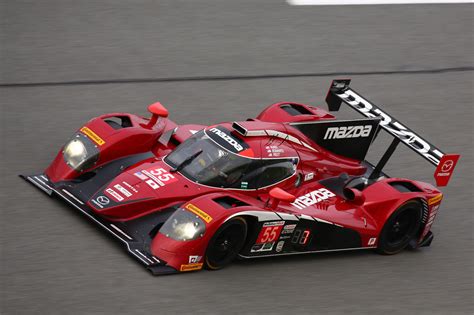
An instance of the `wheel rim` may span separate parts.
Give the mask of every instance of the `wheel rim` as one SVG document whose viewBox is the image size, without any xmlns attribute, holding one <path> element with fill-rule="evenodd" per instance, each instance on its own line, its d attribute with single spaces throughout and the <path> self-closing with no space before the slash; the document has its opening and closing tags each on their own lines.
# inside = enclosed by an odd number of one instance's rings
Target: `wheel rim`
<svg viewBox="0 0 474 315">
<path fill-rule="evenodd" d="M 416 213 L 411 209 L 407 209 L 399 214 L 392 222 L 389 230 L 387 236 L 387 241 L 389 246 L 395 247 L 409 240 L 413 235 L 415 231 L 416 225 Z"/>
<path fill-rule="evenodd" d="M 227 261 L 237 254 L 243 244 L 242 235 L 244 231 L 243 227 L 239 225 L 232 225 L 227 228 L 221 232 L 215 240 L 207 255 L 209 261 L 214 265 L 220 266 L 219 265 L 227 263 Z"/>
</svg>

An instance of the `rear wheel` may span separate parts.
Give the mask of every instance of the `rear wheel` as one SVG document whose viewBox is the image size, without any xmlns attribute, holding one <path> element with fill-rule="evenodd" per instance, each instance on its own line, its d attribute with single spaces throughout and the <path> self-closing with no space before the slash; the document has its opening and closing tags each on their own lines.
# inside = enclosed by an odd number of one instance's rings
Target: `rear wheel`
<svg viewBox="0 0 474 315">
<path fill-rule="evenodd" d="M 232 219 L 221 226 L 210 240 L 206 253 L 205 261 L 207 269 L 215 270 L 223 268 L 235 259 L 240 251 L 243 247 L 245 242 L 247 231 L 247 226 L 246 221 L 242 218 L 238 217 L 233 219 Z"/>
<path fill-rule="evenodd" d="M 413 200 L 404 204 L 394 212 L 386 222 L 380 235 L 377 251 L 382 254 L 389 255 L 396 254 L 403 250 L 416 235 L 420 228 L 422 215 L 422 205 L 417 201 Z"/>
</svg>

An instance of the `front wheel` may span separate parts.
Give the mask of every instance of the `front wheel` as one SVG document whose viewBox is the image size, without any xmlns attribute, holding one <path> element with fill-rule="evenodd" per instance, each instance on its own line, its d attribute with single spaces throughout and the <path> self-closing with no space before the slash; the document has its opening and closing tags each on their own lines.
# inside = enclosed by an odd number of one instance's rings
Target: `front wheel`
<svg viewBox="0 0 474 315">
<path fill-rule="evenodd" d="M 235 259 L 243 247 L 244 246 L 247 233 L 247 226 L 246 221 L 242 218 L 238 217 L 230 220 L 221 226 L 210 240 L 206 253 L 205 261 L 207 269 L 215 270 L 223 268 Z"/>
<path fill-rule="evenodd" d="M 403 250 L 416 235 L 420 228 L 422 215 L 422 207 L 419 201 L 413 200 L 404 204 L 394 212 L 386 222 L 380 235 L 377 250 L 380 254 L 390 255 L 398 253 Z"/>
</svg>

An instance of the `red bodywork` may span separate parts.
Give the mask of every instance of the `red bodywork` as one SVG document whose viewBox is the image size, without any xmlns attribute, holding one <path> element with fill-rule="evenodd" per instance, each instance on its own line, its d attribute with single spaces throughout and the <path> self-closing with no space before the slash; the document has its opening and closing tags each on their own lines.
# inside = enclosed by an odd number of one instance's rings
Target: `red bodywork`
<svg viewBox="0 0 474 315">
<path fill-rule="evenodd" d="M 116 113 L 104 115 L 91 120 L 78 131 L 90 139 L 100 151 L 98 160 L 89 170 L 75 171 L 64 161 L 62 149 L 45 173 L 51 182 L 56 183 L 72 180 L 83 174 L 121 158 L 144 152 L 152 152 L 153 156 L 127 167 L 119 174 L 112 178 L 87 201 L 87 205 L 99 216 L 111 222 L 125 222 L 149 215 L 178 204 L 181 208 L 198 210 L 200 217 L 206 218 L 206 231 L 203 236 L 191 241 L 176 241 L 160 233 L 156 234 L 151 245 L 151 253 L 178 271 L 196 270 L 201 268 L 208 242 L 218 228 L 230 218 L 237 216 L 257 219 L 265 217 L 265 213 L 294 215 L 302 218 L 306 216 L 355 231 L 360 235 L 362 248 L 373 248 L 377 246 L 377 239 L 384 224 L 393 211 L 409 200 L 416 199 L 423 201 L 428 207 L 428 220 L 419 236 L 421 241 L 428 233 L 442 198 L 441 192 L 430 184 L 399 178 L 383 178 L 364 189 L 360 198 L 352 201 L 333 194 L 324 196 L 315 194 L 329 190 L 318 181 L 346 173 L 350 176 L 360 176 L 367 172 L 367 166 L 360 161 L 335 154 L 321 147 L 299 130 L 293 127 L 290 123 L 317 121 L 333 121 L 336 117 L 321 108 L 296 103 L 279 103 L 268 106 L 257 118 L 237 123 L 248 135 L 236 131 L 233 123 L 223 123 L 218 125 L 228 130 L 236 138 L 249 146 L 238 155 L 255 159 L 294 158 L 298 161 L 293 175 L 273 185 L 257 189 L 219 188 L 199 184 L 185 177 L 179 172 L 172 172 L 171 167 L 164 161 L 164 157 L 200 129 L 209 130 L 216 126 L 178 125 L 167 118 L 167 112 L 161 104 L 155 104 L 149 107 L 154 116 L 149 119 L 126 113 Z M 296 197 L 299 202 L 272 199 L 268 193 L 275 186 Z M 127 117 L 132 125 L 117 130 L 104 121 L 112 117 Z M 245 204 L 227 208 L 213 201 L 221 196 L 232 196 Z M 403 193 L 391 186 L 390 182 L 403 182 L 415 186 L 417 191 Z M 283 109 L 286 104 L 298 109 L 302 114 L 292 115 Z M 105 206 L 97 202 L 98 197 L 106 196 L 113 206 Z M 155 188 L 146 181 L 153 177 L 163 184 Z M 281 228 L 275 228 L 276 233 L 281 233 Z M 449 171 L 445 165 L 440 171 Z M 120 192 L 124 187 L 127 195 Z"/>
</svg>

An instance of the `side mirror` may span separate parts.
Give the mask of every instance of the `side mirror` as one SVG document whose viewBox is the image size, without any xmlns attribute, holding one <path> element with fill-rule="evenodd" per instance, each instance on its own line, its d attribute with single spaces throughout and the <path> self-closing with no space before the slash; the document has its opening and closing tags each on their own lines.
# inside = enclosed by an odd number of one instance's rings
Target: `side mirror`
<svg viewBox="0 0 474 315">
<path fill-rule="evenodd" d="M 291 202 L 293 202 L 296 198 L 295 196 L 287 192 L 282 189 L 277 187 L 270 190 L 269 194 L 272 199 L 271 200 L 270 208 L 272 209 L 276 209 L 280 201 Z"/>
<path fill-rule="evenodd" d="M 168 111 L 159 101 L 148 106 L 148 111 L 153 114 L 148 123 L 145 127 L 148 128 L 152 128 L 156 123 L 159 117 L 167 118 L 169 114 Z"/>
<path fill-rule="evenodd" d="M 362 192 L 356 189 L 352 188 L 344 188 L 343 193 L 344 196 L 346 200 L 350 201 L 358 205 L 360 205 L 364 203 L 365 201 L 365 197 Z"/>
</svg>

